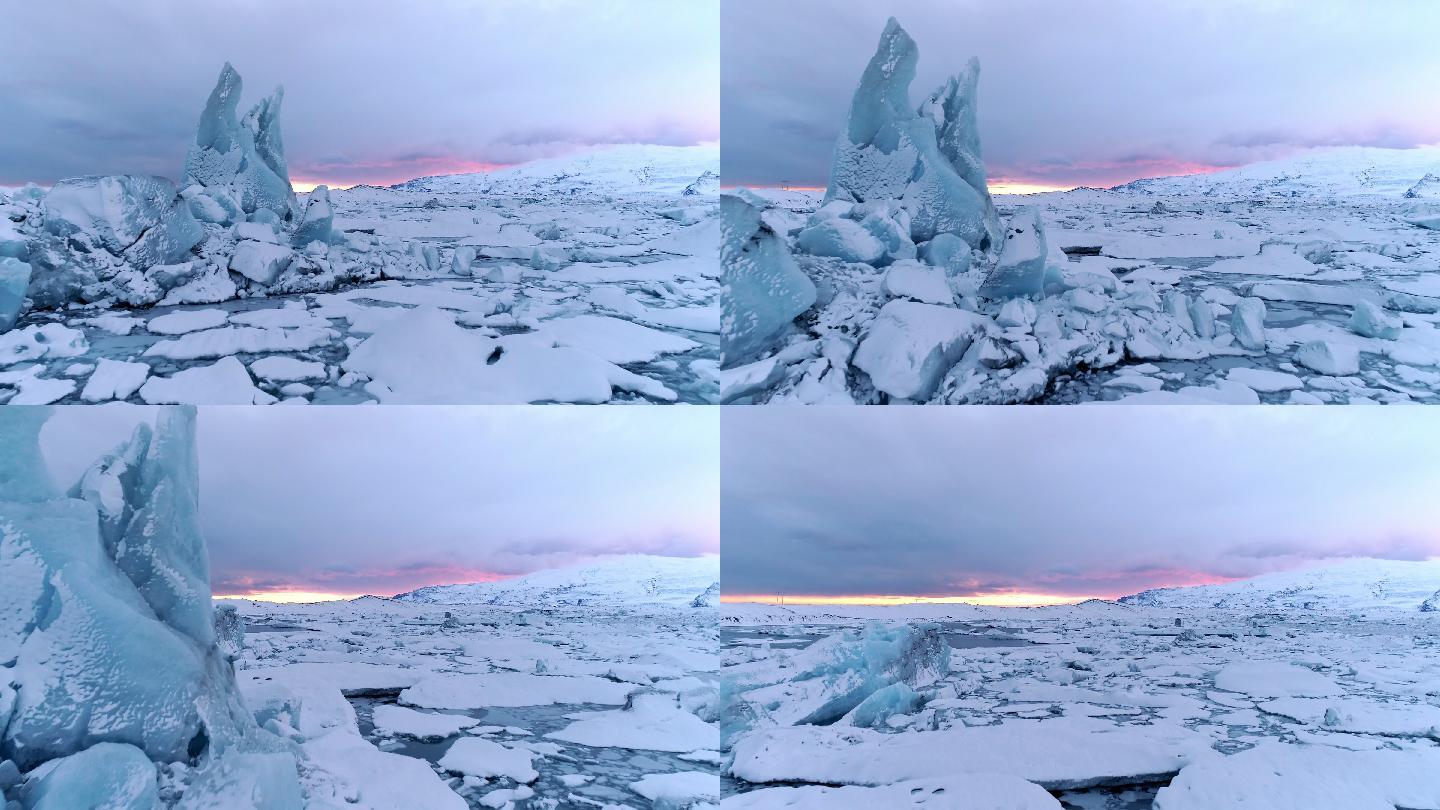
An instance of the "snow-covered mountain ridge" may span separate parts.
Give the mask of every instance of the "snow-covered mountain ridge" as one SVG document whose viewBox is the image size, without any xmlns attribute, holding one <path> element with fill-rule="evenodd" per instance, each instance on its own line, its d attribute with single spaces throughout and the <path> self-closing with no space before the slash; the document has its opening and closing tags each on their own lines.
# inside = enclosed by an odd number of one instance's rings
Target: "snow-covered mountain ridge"
<svg viewBox="0 0 1440 810">
<path fill-rule="evenodd" d="M 432 586 L 397 595 L 394 600 L 405 602 L 443 604 L 486 604 L 526 607 L 561 606 L 621 607 L 662 606 L 682 608 L 713 605 L 712 590 L 718 591 L 719 558 L 716 554 L 693 557 L 668 557 L 635 554 L 614 557 L 595 563 L 540 571 L 514 578 L 491 582 Z"/>
<path fill-rule="evenodd" d="M 1160 195 L 1193 195 L 1232 198 L 1280 197 L 1308 197 L 1374 195 L 1399 198 L 1420 187 L 1412 198 L 1419 196 L 1427 184 L 1422 181 L 1429 175 L 1440 173 L 1440 146 L 1397 149 L 1354 146 L 1310 150 L 1286 158 L 1260 162 L 1212 173 L 1141 179 L 1113 188 L 1115 192 Z"/>
<path fill-rule="evenodd" d="M 475 193 L 495 196 L 566 195 L 571 196 L 665 194 L 714 198 L 718 193 L 719 145 L 667 146 L 643 144 L 624 144 L 577 154 L 537 160 L 494 171 L 423 177 L 390 187 L 397 190 L 443 193 Z"/>
<path fill-rule="evenodd" d="M 1406 561 L 1371 559 L 1352 559 L 1321 566 L 1273 573 L 1221 584 L 1147 590 L 1118 600 L 1123 604 L 1172 608 L 1259 611 L 1363 612 L 1385 610 L 1440 612 L 1440 560 Z"/>
</svg>

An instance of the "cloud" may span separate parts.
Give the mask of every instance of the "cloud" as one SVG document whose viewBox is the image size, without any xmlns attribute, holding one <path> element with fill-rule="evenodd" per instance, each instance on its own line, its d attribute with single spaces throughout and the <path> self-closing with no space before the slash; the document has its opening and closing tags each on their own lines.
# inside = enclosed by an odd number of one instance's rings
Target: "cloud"
<svg viewBox="0 0 1440 810">
<path fill-rule="evenodd" d="M 224 61 L 230 61 L 245 79 L 242 109 L 278 84 L 287 88 L 282 127 L 292 167 L 310 172 L 329 167 L 336 173 L 309 179 L 336 182 L 390 182 L 409 178 L 406 155 L 444 156 L 447 160 L 413 165 L 418 173 L 477 164 L 507 164 L 616 142 L 689 143 L 718 140 L 719 64 L 718 0 L 435 0 L 417 4 L 378 0 L 316 0 L 304 3 L 258 0 L 240 3 L 187 5 L 181 14 L 169 0 L 134 0 L 125 3 L 19 4 L 6 10 L 7 39 L 0 61 L 0 184 L 43 182 L 84 174 L 151 172 L 178 177 L 201 109 Z M 517 144 L 515 133 L 548 132 L 544 143 Z"/>
<path fill-rule="evenodd" d="M 825 185 L 833 142 L 842 125 L 856 84 L 888 16 L 895 15 L 920 45 L 920 61 L 911 99 L 917 102 L 973 54 L 980 58 L 979 118 L 984 156 L 992 177 L 1020 181 L 1107 185 L 1186 167 L 1224 167 L 1279 157 L 1310 146 L 1347 144 L 1402 147 L 1440 142 L 1440 108 L 1422 102 L 1440 82 L 1440 6 L 1423 0 L 1398 0 L 1378 6 L 1338 0 L 1273 0 L 1246 4 L 1185 0 L 1161 3 L 1127 0 L 1058 3 L 1047 0 L 903 0 L 842 4 L 818 0 L 792 0 L 783 4 L 725 3 L 722 10 L 722 175 L 725 183 Z"/>
<path fill-rule="evenodd" d="M 733 408 L 722 414 L 723 580 L 727 593 L 821 595 L 969 595 L 1010 591 L 1117 596 L 1151 587 L 1244 577 L 1324 559 L 1351 556 L 1415 559 L 1440 556 L 1440 507 L 1433 499 L 1440 473 L 1431 460 L 1440 449 L 1440 421 L 1426 413 L 1367 413 L 1354 409 L 1316 409 L 1294 414 L 1275 409 L 975 408 L 831 409 Z"/>
<path fill-rule="evenodd" d="M 626 552 L 686 556 L 719 552 L 718 415 L 711 409 L 496 407 L 476 408 L 321 408 L 315 409 L 203 408 L 198 419 L 202 517 L 216 590 L 270 587 L 341 592 L 376 591 L 388 594 L 432 584 L 510 576 Z M 94 459 L 124 439 L 150 408 L 61 408 L 42 432 L 42 444 L 57 482 L 68 487 Z"/>
</svg>

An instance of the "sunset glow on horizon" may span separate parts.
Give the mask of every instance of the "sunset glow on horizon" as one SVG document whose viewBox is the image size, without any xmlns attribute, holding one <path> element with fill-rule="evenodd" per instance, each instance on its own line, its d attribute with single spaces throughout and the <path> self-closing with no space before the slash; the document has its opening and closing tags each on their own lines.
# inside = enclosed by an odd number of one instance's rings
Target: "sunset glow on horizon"
<svg viewBox="0 0 1440 810">
<path fill-rule="evenodd" d="M 449 158 L 408 162 L 398 161 L 393 163 L 359 165 L 351 167 L 334 167 L 331 171 L 302 169 L 294 172 L 291 178 L 292 186 L 297 193 L 308 193 L 321 184 L 332 190 L 346 190 L 360 185 L 391 186 L 424 177 L 491 172 L 512 167 L 519 164 L 477 161 Z"/>
<path fill-rule="evenodd" d="M 294 591 L 279 590 L 258 592 L 231 594 L 213 594 L 213 599 L 220 600 L 233 599 L 288 604 L 301 604 L 350 600 L 367 594 L 359 593 L 338 593 L 307 591 Z"/>
<path fill-rule="evenodd" d="M 735 604 L 752 603 L 776 605 L 799 604 L 818 606 L 896 606 L 926 604 L 965 604 L 990 607 L 1032 607 L 1074 604 L 1091 599 L 1113 599 L 1119 597 L 1093 596 L 1072 596 L 1038 593 L 1014 592 L 955 596 L 862 595 L 840 596 L 812 595 L 776 595 L 722 594 L 720 602 Z"/>
</svg>

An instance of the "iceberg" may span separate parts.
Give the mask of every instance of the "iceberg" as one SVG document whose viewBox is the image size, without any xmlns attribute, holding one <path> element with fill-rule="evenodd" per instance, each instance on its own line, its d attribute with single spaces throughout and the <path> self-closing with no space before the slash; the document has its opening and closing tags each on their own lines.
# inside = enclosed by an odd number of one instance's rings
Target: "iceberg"
<svg viewBox="0 0 1440 810">
<path fill-rule="evenodd" d="M 116 807 L 151 807 L 157 763 L 184 763 L 196 774 L 185 795 L 201 807 L 210 775 L 233 768 L 233 758 L 264 754 L 274 758 L 264 777 L 253 784 L 256 806 L 285 810 L 298 807 L 299 786 L 294 756 L 287 743 L 261 730 L 242 702 L 229 658 L 214 642 L 205 549 L 195 514 L 197 485 L 193 409 L 160 410 L 153 429 L 143 424 L 127 443 L 95 464 L 68 493 L 61 493 L 48 478 L 38 443 L 48 409 L 0 408 L 0 459 L 0 550 L 0 657 L 13 688 L 7 722 L 0 723 L 0 755 L 31 775 L 29 806 L 65 807 L 94 806 L 86 797 L 111 794 L 128 798 Z"/>
<path fill-rule="evenodd" d="M 947 371 L 959 361 L 976 339 L 984 335 L 991 320 L 985 316 L 952 307 L 895 299 L 885 304 L 873 321 L 854 355 L 853 364 L 868 374 L 876 388 L 896 398 L 915 400 L 927 399 L 934 392 Z"/>
<path fill-rule="evenodd" d="M 1004 246 L 996 265 L 991 269 L 979 291 L 980 296 L 993 299 L 1021 297 L 1037 297 L 1043 295 L 1047 276 L 1046 264 L 1048 253 L 1043 222 L 1037 208 L 1026 206 L 1015 213 L 1006 227 Z"/>
<path fill-rule="evenodd" d="M 1266 346 L 1264 323 L 1267 308 L 1261 299 L 1252 297 L 1239 299 L 1234 305 L 1231 318 L 1231 332 L 1237 343 L 1248 350 L 1263 351 Z"/>
<path fill-rule="evenodd" d="M 318 185 L 309 195 L 301 220 L 291 238 L 291 245 L 297 248 L 303 248 L 312 242 L 318 241 L 328 245 L 336 242 L 333 230 L 333 210 L 328 187 L 324 185 Z"/>
<path fill-rule="evenodd" d="M 47 193 L 42 203 L 46 231 L 55 236 L 87 242 L 125 260 L 138 269 L 179 262 L 190 254 L 190 249 L 204 240 L 205 232 L 170 180 L 162 177 L 119 175 L 115 176 L 91 176 L 62 180 Z"/>
<path fill-rule="evenodd" d="M 722 229 L 721 260 L 724 276 L 722 303 L 722 357 L 725 365 L 736 365 L 765 348 L 785 326 L 814 304 L 817 293 L 814 283 L 803 273 L 786 247 L 784 241 L 761 217 L 765 202 L 752 192 L 725 193 L 721 197 Z"/>
<path fill-rule="evenodd" d="M 984 181 L 975 121 L 975 87 L 979 65 L 972 60 L 966 72 L 950 80 L 916 112 L 910 107 L 909 88 L 915 74 L 919 49 L 895 19 L 890 18 L 854 95 L 847 123 L 836 144 L 825 201 L 840 200 L 856 203 L 898 200 L 910 215 L 910 237 L 917 244 L 948 232 L 959 236 L 972 247 L 986 249 L 995 244 L 1000 224 Z"/>
<path fill-rule="evenodd" d="M 199 185 L 212 196 L 223 195 L 230 197 L 244 213 L 251 215 L 267 210 L 282 222 L 292 221 L 298 206 L 288 175 L 279 120 L 283 89 L 278 88 L 273 95 L 261 101 L 245 115 L 243 121 L 236 118 L 242 87 L 242 78 L 227 61 L 200 117 L 193 143 L 188 153 L 184 171 L 184 185 Z"/>
<path fill-rule="evenodd" d="M 32 265 L 11 257 L 0 258 L 0 333 L 6 332 L 13 327 L 24 305 L 32 273 Z"/>
</svg>

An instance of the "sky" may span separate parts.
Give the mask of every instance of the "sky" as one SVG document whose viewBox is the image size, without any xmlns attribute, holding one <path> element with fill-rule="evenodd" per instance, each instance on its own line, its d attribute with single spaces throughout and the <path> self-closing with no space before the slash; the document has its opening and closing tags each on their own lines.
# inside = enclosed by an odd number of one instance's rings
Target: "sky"
<svg viewBox="0 0 1440 810">
<path fill-rule="evenodd" d="M 6 3 L 0 39 L 0 185 L 41 184 L 84 174 L 157 174 L 178 179 L 203 106 L 227 59 L 244 78 L 241 113 L 281 83 L 286 91 L 281 120 L 292 179 L 302 191 L 319 181 L 343 188 L 356 183 L 389 184 L 427 175 L 474 171 L 616 143 L 683 145 L 716 141 L 719 135 L 719 0 L 426 0 L 420 3 L 385 0 L 241 0 L 225 3 L 178 3 L 167 0 Z"/>
<path fill-rule="evenodd" d="M 1141 177 L 1194 173 L 1278 158 L 1312 147 L 1343 145 L 1402 147 L 1440 143 L 1440 106 L 1430 102 L 1440 79 L 1440 4 L 1424 0 L 1073 0 L 881 0 L 866 2 L 728 0 L 722 6 L 722 181 L 728 185 L 825 186 L 831 153 L 862 71 L 874 52 L 887 17 L 894 15 L 918 43 L 920 64 L 910 95 L 916 105 L 974 55 L 980 59 L 979 120 L 982 149 L 993 191 L 1114 185 Z"/>
<path fill-rule="evenodd" d="M 389 595 L 432 584 L 484 581 L 626 553 L 690 556 L 719 552 L 719 424 L 713 409 L 534 406 L 470 408 L 393 408 L 318 407 L 311 409 L 208 407 L 200 410 L 197 422 L 202 527 L 210 550 L 212 590 L 216 595 L 263 594 L 275 598 Z M 148 407 L 75 407 L 59 409 L 42 430 L 41 445 L 57 485 L 69 487 L 93 461 L 125 439 L 139 420 L 154 415 Z"/>
<path fill-rule="evenodd" d="M 880 603 L 878 597 L 957 597 L 990 604 L 1034 604 L 1118 597 L 1149 588 L 1226 581 L 1353 555 L 1405 560 L 1440 558 L 1440 418 L 1428 409 L 1147 407 L 1004 407 L 943 408 L 725 408 L 722 417 L 722 582 L 726 601 L 757 597 L 842 597 Z"/>
</svg>

